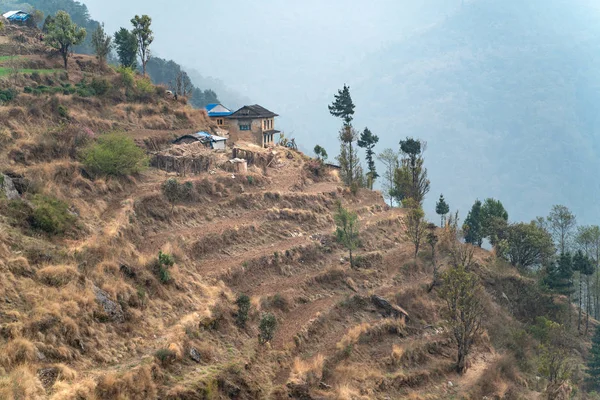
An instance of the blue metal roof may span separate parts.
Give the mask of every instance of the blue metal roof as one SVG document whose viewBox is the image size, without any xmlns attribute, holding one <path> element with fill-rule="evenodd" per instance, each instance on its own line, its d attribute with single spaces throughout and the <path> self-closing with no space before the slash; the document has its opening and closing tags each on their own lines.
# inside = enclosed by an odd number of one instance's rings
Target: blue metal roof
<svg viewBox="0 0 600 400">
<path fill-rule="evenodd" d="M 7 18 L 9 21 L 13 21 L 22 22 L 26 21 L 30 18 L 30 14 L 20 11 L 12 15 Z"/>
<path fill-rule="evenodd" d="M 234 112 L 208 112 L 208 116 L 210 117 L 214 117 L 229 116 Z"/>
<path fill-rule="evenodd" d="M 212 136 L 211 134 L 204 131 L 200 131 L 193 134 L 194 136 L 201 137 L 206 137 L 210 138 Z"/>
<path fill-rule="evenodd" d="M 205 108 L 207 112 L 208 112 L 220 104 L 218 103 L 213 103 L 206 105 Z"/>
</svg>

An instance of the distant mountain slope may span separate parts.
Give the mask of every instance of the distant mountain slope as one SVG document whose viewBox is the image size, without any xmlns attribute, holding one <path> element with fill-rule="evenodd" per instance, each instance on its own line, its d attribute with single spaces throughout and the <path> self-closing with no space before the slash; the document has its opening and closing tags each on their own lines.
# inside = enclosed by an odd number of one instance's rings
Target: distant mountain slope
<svg viewBox="0 0 600 400">
<path fill-rule="evenodd" d="M 456 207 L 466 210 L 476 197 L 495 196 L 505 201 L 514 218 L 531 218 L 555 203 L 566 203 L 585 219 L 592 219 L 600 213 L 600 205 L 594 200 L 600 196 L 600 187 L 596 173 L 600 168 L 600 147 L 598 106 L 600 102 L 600 11 L 589 2 L 557 0 L 507 1 L 485 0 L 466 5 L 456 14 L 425 32 L 388 48 L 368 58 L 356 73 L 361 79 L 353 88 L 353 96 L 362 99 L 373 99 L 357 111 L 369 116 L 369 126 L 383 137 L 383 146 L 397 147 L 397 140 L 408 135 L 425 138 L 429 143 L 427 160 L 433 185 L 430 203 L 443 191 Z"/>
</svg>

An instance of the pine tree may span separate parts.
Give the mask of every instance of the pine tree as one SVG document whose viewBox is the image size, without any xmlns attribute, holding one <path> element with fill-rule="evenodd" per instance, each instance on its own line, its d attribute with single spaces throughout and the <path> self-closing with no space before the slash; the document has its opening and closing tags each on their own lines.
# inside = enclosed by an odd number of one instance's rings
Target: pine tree
<svg viewBox="0 0 600 400">
<path fill-rule="evenodd" d="M 336 237 L 339 243 L 341 243 L 349 252 L 349 256 L 351 268 L 354 267 L 353 251 L 357 249 L 360 243 L 358 218 L 357 214 L 346 209 L 339 202 L 338 209 L 334 216 L 334 220 L 336 224 Z"/>
<path fill-rule="evenodd" d="M 600 327 L 597 327 L 594 335 L 592 339 L 592 346 L 589 354 L 589 358 L 587 364 L 590 384 L 596 389 L 600 389 Z"/>
<path fill-rule="evenodd" d="M 330 114 L 343 120 L 345 125 L 350 125 L 353 119 L 355 104 L 354 106 L 350 93 L 350 87 L 344 84 L 344 89 L 338 90 L 338 94 L 334 95 L 334 100 L 332 104 L 328 106 Z"/>
<path fill-rule="evenodd" d="M 374 182 L 379 176 L 377 173 L 374 158 L 375 153 L 373 149 L 379 140 L 378 136 L 374 135 L 368 128 L 365 128 L 360 137 L 358 141 L 358 146 L 365 149 L 366 153 L 367 166 L 368 170 L 367 174 L 368 182 L 368 186 L 372 191 Z"/>
<path fill-rule="evenodd" d="M 463 226 L 464 236 L 465 242 L 481 247 L 483 241 L 483 237 L 481 221 L 481 212 L 482 204 L 480 200 L 476 200 L 466 218 Z"/>
<path fill-rule="evenodd" d="M 446 219 L 446 215 L 449 213 L 450 209 L 444 198 L 443 194 L 441 194 L 439 199 L 437 203 L 436 204 L 436 213 L 441 216 L 441 227 L 444 227 Z"/>
<path fill-rule="evenodd" d="M 337 158 L 340 165 L 340 174 L 343 182 L 350 187 L 359 187 L 363 186 L 363 175 L 362 168 L 360 165 L 360 160 L 353 144 L 358 138 L 358 134 L 351 125 L 344 125 L 341 130 L 339 137 L 341 145 L 340 154 Z"/>
<path fill-rule="evenodd" d="M 116 45 L 116 49 L 120 64 L 124 67 L 135 69 L 136 68 L 137 62 L 138 42 L 134 34 L 125 28 L 119 28 L 121 29 L 114 34 L 114 41 Z"/>
<path fill-rule="evenodd" d="M 393 195 L 399 203 L 406 199 L 410 198 L 422 205 L 425 195 L 430 191 L 430 182 L 427 176 L 427 170 L 424 166 L 424 161 L 423 154 L 426 148 L 426 143 L 419 140 L 408 137 L 400 142 L 401 152 L 403 156 L 400 167 L 395 171 Z"/>
</svg>

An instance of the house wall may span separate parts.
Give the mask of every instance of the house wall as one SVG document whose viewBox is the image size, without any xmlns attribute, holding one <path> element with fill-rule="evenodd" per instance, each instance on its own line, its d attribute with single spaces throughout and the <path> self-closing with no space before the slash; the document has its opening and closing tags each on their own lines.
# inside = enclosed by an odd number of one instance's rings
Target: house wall
<svg viewBox="0 0 600 400">
<path fill-rule="evenodd" d="M 211 121 L 213 121 L 219 128 L 226 129 L 227 131 L 228 127 L 229 121 L 226 117 L 222 116 L 220 117 L 210 117 Z"/>
<path fill-rule="evenodd" d="M 234 142 L 241 141 L 246 141 L 254 143 L 258 145 L 263 145 L 263 131 L 262 127 L 263 119 L 228 119 L 228 128 L 231 141 L 232 139 Z M 246 125 L 250 123 L 250 130 L 240 130 L 240 125 Z"/>
<path fill-rule="evenodd" d="M 219 141 L 213 142 L 212 147 L 213 145 L 213 149 L 218 150 L 225 150 L 226 148 L 226 141 L 224 140 Z"/>
</svg>

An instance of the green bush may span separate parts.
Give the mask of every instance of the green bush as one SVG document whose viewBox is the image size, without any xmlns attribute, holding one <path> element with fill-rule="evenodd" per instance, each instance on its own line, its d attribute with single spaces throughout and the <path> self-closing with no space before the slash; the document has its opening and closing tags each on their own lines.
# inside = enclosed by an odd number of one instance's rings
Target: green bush
<svg viewBox="0 0 600 400">
<path fill-rule="evenodd" d="M 104 95 L 111 89 L 111 85 L 107 79 L 101 78 L 93 78 L 92 83 L 91 81 L 90 87 L 94 90 L 95 94 L 99 95 L 100 96 Z"/>
<path fill-rule="evenodd" d="M 134 86 L 135 80 L 134 75 L 135 77 L 135 73 L 133 69 L 125 67 L 120 67 L 116 70 L 120 75 L 121 81 L 124 86 L 128 88 L 132 88 Z"/>
<path fill-rule="evenodd" d="M 67 107 L 61 104 L 62 105 L 58 105 L 57 112 L 60 117 L 64 119 L 69 119 L 69 112 Z"/>
<path fill-rule="evenodd" d="M 11 89 L 8 89 L 4 90 L 0 90 L 0 104 L 9 102 L 16 98 L 17 94 L 15 90 Z"/>
<path fill-rule="evenodd" d="M 164 348 L 160 349 L 155 352 L 155 357 L 163 367 L 166 366 L 171 363 L 176 359 L 176 354 L 172 350 Z"/>
<path fill-rule="evenodd" d="M 259 343 L 263 344 L 268 342 L 273 339 L 275 330 L 277 325 L 276 317 L 272 313 L 267 313 L 262 316 L 260 321 L 259 328 L 260 331 L 259 336 Z"/>
<path fill-rule="evenodd" d="M 238 306 L 238 310 L 236 318 L 236 322 L 241 328 L 245 327 L 247 321 L 250 308 L 251 304 L 250 303 L 250 299 L 246 294 L 242 294 L 237 297 L 236 304 Z"/>
<path fill-rule="evenodd" d="M 168 284 L 171 280 L 171 276 L 168 268 L 174 265 L 175 261 L 173 256 L 163 252 L 159 251 L 158 257 L 155 262 L 156 262 L 154 269 L 159 279 L 163 284 Z"/>
<path fill-rule="evenodd" d="M 25 87 L 24 88 L 24 93 L 31 93 L 33 92 L 33 88 L 28 86 L 27 86 Z"/>
<path fill-rule="evenodd" d="M 99 137 L 96 143 L 90 146 L 83 151 L 83 163 L 90 172 L 97 174 L 113 176 L 124 176 L 138 173 L 144 170 L 148 164 L 148 160 L 143 150 L 137 146 L 131 138 L 122 134 L 112 133 Z"/>
<path fill-rule="evenodd" d="M 68 205 L 64 202 L 51 197 L 38 194 L 33 197 L 34 210 L 31 216 L 31 226 L 36 229 L 52 234 L 61 234 L 66 232 L 74 226 L 76 219 L 69 211 Z"/>
</svg>

